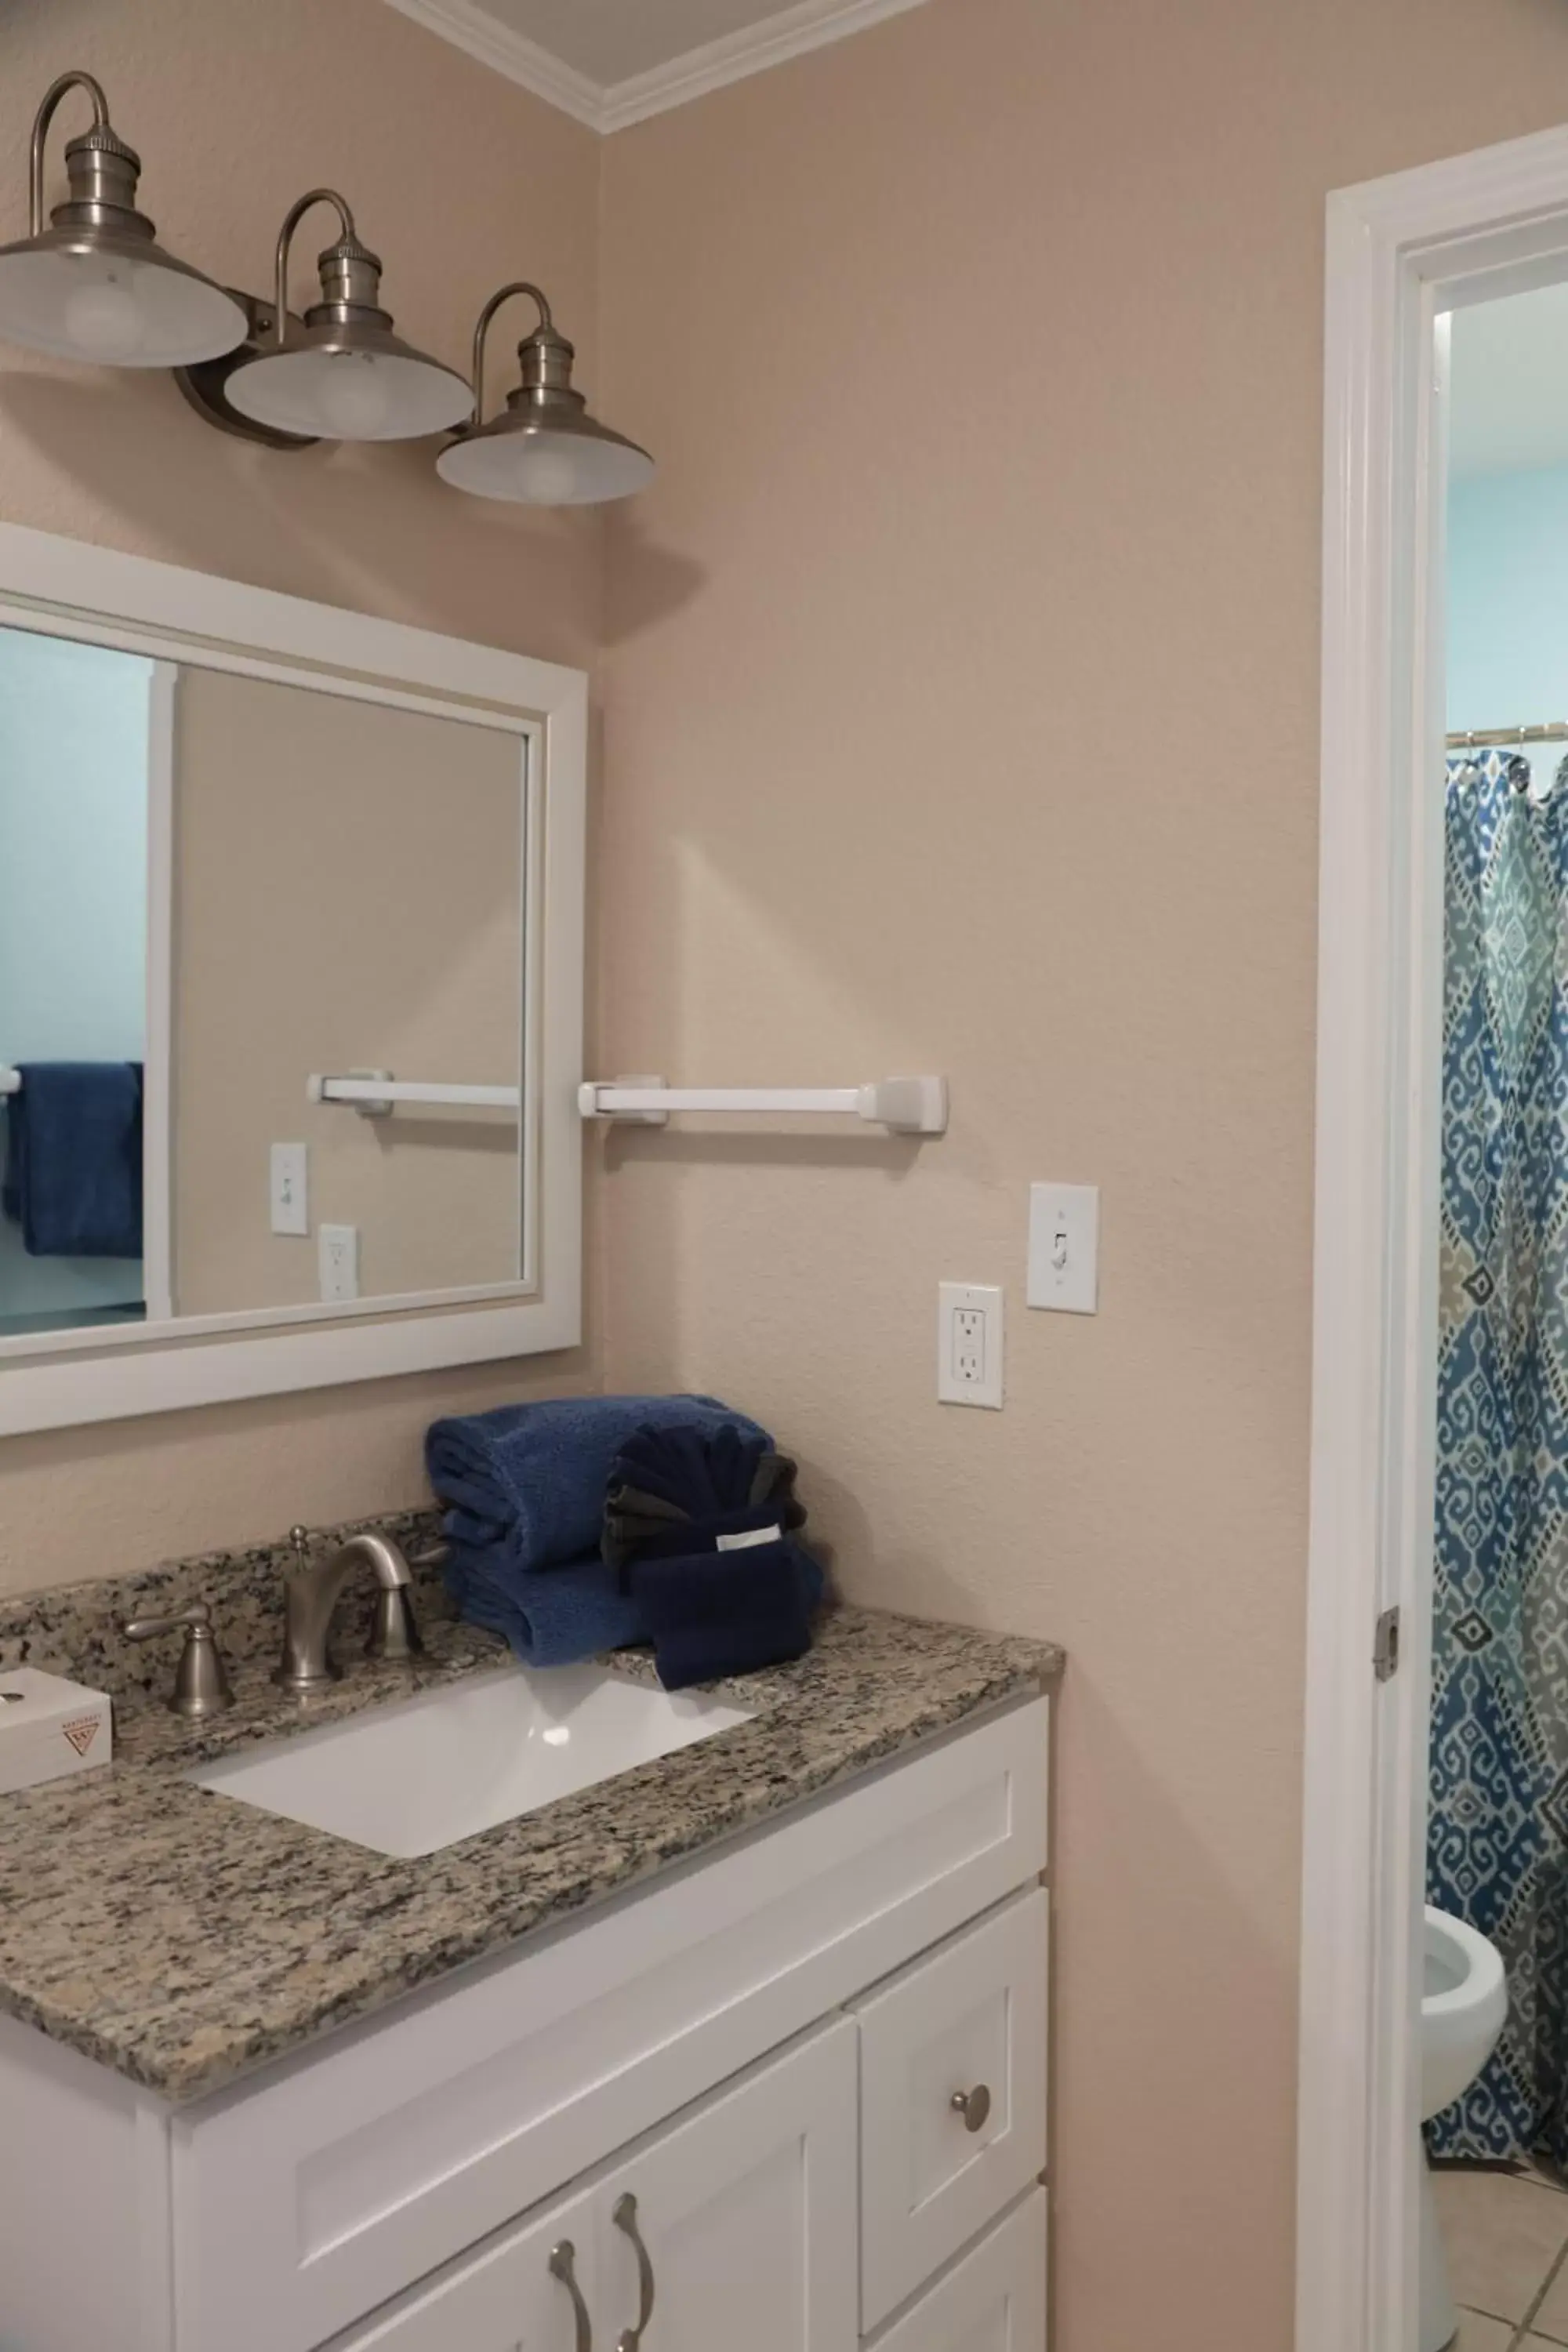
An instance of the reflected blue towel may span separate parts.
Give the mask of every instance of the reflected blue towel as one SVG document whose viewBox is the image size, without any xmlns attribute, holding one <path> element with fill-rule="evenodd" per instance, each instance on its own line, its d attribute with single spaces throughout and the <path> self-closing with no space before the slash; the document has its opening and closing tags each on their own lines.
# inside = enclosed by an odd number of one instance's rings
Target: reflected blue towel
<svg viewBox="0 0 1568 2352">
<path fill-rule="evenodd" d="M 494 1582 L 553 1568 L 597 1549 L 601 1537 L 607 1484 L 616 1457 L 636 1431 L 652 1420 L 666 1427 L 693 1427 L 710 1435 L 728 1422 L 747 1436 L 773 1443 L 758 1424 L 711 1398 L 684 1395 L 567 1398 L 528 1402 L 435 1422 L 426 1435 L 426 1467 L 435 1492 L 447 1507 L 444 1528 L 453 1545 Z"/>
<path fill-rule="evenodd" d="M 596 1553 L 540 1572 L 515 1572 L 500 1580 L 489 1574 L 486 1560 L 454 1546 L 445 1567 L 446 1581 L 460 1616 L 503 1636 L 522 1663 L 542 1667 L 569 1664 L 645 1638 L 640 1611 L 635 1600 L 621 1591 L 618 1577 Z"/>
<path fill-rule="evenodd" d="M 21 1227 L 25 1250 L 32 1256 L 137 1259 L 142 1255 L 142 1066 L 79 1062 L 20 1064 L 21 1090 L 7 1098 L 8 1151 L 0 1209 Z"/>
</svg>

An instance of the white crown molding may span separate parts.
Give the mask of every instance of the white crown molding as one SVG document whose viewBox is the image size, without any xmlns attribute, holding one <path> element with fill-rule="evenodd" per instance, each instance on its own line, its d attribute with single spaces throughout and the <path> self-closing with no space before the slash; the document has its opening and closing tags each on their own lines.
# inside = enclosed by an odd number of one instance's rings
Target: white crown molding
<svg viewBox="0 0 1568 2352">
<path fill-rule="evenodd" d="M 391 6 L 479 61 L 595 130 L 603 131 L 605 92 L 601 86 L 568 66 L 549 51 L 502 24 L 473 0 L 388 0 Z"/>
<path fill-rule="evenodd" d="M 709 43 L 647 72 L 612 86 L 604 93 L 600 129 L 613 132 L 821 47 L 850 36 L 879 21 L 924 4 L 924 0 L 797 0 L 797 4 L 736 33 Z"/>
<path fill-rule="evenodd" d="M 614 132 L 913 8 L 925 0 L 801 0 L 744 29 L 697 47 L 653 69 L 609 86 L 599 85 L 531 40 L 503 25 L 474 0 L 389 0 L 389 5 L 485 65 L 601 133 Z"/>
</svg>

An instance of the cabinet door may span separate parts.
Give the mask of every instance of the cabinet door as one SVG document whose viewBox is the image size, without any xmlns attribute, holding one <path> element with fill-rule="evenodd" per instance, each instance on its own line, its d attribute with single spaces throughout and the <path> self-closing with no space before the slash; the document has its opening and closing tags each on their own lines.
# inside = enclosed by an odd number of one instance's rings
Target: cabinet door
<svg viewBox="0 0 1568 2352">
<path fill-rule="evenodd" d="M 877 2339 L 875 2352 L 1046 2352 L 1047 2200 L 1045 2190 L 1037 2189 Z"/>
<path fill-rule="evenodd" d="M 852 2352 L 858 2338 L 856 2031 L 843 2019 L 705 2104 L 616 2167 L 589 2196 L 595 2208 L 595 2343 L 629 2352 Z"/>
<path fill-rule="evenodd" d="M 592 2352 L 596 2286 L 591 2200 L 581 2195 L 563 2200 L 500 2238 L 489 2249 L 452 2267 L 423 2289 L 415 2291 L 342 2345 L 342 2352 Z"/>
</svg>

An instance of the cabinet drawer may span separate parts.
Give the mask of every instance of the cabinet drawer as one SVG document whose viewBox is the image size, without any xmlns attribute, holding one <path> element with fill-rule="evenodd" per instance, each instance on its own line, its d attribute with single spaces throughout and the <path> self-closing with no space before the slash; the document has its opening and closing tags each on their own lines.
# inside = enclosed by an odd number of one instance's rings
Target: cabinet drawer
<svg viewBox="0 0 1568 2352">
<path fill-rule="evenodd" d="M 1038 1889 L 1016 1898 L 917 1963 L 858 2006 L 862 2114 L 862 2327 L 868 2333 L 1031 2184 L 1046 2163 L 1047 1897 Z"/>
<path fill-rule="evenodd" d="M 876 2352 L 1044 2352 L 1047 2337 L 1046 2308 L 1047 2213 L 1046 2190 L 1037 2188 L 877 2340 Z"/>
</svg>

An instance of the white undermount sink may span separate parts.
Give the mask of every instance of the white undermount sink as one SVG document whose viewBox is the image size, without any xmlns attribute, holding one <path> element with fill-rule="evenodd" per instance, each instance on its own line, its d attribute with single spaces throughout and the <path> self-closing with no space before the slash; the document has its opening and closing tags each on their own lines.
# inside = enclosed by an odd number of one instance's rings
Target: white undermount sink
<svg viewBox="0 0 1568 2352">
<path fill-rule="evenodd" d="M 700 1694 L 673 1694 L 627 1682 L 593 1664 L 531 1671 L 511 1664 L 318 1729 L 268 1742 L 190 1773 L 192 1782 L 386 1854 L 407 1858 L 427 1854 L 751 1719 L 749 1712 Z"/>
</svg>

